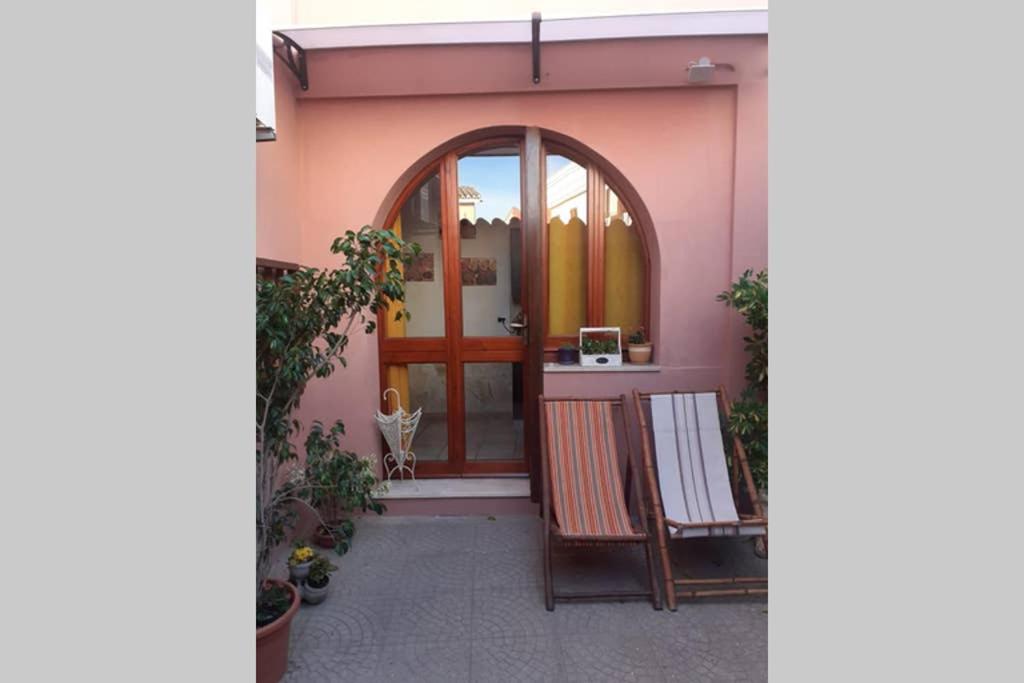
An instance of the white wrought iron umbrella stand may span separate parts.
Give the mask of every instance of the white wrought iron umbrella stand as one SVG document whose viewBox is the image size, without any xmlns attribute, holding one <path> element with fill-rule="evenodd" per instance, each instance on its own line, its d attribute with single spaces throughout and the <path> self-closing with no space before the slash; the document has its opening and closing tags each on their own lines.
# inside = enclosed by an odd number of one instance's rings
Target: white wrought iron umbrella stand
<svg viewBox="0 0 1024 683">
<path fill-rule="evenodd" d="M 394 387 L 384 390 L 383 397 L 386 404 L 389 393 L 394 392 L 396 408 L 392 413 L 387 414 L 377 411 L 375 418 L 390 450 L 383 458 L 382 462 L 388 481 L 392 479 L 393 473 L 398 472 L 403 481 L 405 471 L 409 472 L 413 481 L 415 481 L 414 469 L 416 464 L 415 453 L 410 449 L 422 412 L 422 407 L 410 414 L 402 408 L 400 394 Z"/>
</svg>

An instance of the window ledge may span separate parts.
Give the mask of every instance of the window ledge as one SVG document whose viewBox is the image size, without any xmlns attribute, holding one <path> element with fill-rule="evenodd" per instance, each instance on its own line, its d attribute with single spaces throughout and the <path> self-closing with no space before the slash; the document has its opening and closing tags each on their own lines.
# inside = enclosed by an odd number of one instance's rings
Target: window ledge
<svg viewBox="0 0 1024 683">
<path fill-rule="evenodd" d="M 660 372 L 661 365 L 648 364 L 638 365 L 626 362 L 619 366 L 582 366 L 577 364 L 569 365 L 562 365 L 552 362 L 544 363 L 543 372 L 548 373 L 630 373 Z"/>
</svg>

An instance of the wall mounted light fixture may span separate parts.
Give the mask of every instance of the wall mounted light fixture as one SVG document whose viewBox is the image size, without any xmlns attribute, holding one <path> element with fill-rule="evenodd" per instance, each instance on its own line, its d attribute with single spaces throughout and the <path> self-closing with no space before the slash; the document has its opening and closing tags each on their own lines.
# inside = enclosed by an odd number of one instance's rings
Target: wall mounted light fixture
<svg viewBox="0 0 1024 683">
<path fill-rule="evenodd" d="M 735 72 L 735 68 L 730 64 L 726 64 L 722 63 L 718 64 L 712 63 L 709 57 L 701 57 L 696 61 L 691 61 L 687 67 L 689 83 L 702 83 L 710 81 L 716 68 L 720 68 Z"/>
</svg>

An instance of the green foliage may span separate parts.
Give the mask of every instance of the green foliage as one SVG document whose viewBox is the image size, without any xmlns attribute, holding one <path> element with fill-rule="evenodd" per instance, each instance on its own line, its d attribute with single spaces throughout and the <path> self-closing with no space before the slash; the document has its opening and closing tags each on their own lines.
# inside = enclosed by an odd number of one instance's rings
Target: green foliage
<svg viewBox="0 0 1024 683">
<path fill-rule="evenodd" d="M 768 277 L 767 270 L 762 270 L 754 277 L 752 270 L 746 270 L 730 289 L 718 295 L 717 300 L 722 301 L 728 306 L 737 310 L 745 319 L 751 329 L 751 334 L 743 338 L 746 343 L 745 348 L 751 356 L 746 368 L 746 377 L 750 386 L 766 391 L 768 378 Z"/>
<path fill-rule="evenodd" d="M 261 590 L 258 595 L 256 609 L 256 627 L 261 627 L 272 622 L 284 614 L 291 605 L 291 594 L 284 586 L 274 584 Z"/>
<path fill-rule="evenodd" d="M 766 400 L 759 397 L 748 389 L 743 392 L 738 400 L 733 402 L 729 427 L 731 432 L 739 437 L 746 451 L 755 483 L 760 490 L 767 490 L 768 486 L 768 405 Z"/>
<path fill-rule="evenodd" d="M 640 345 L 650 343 L 646 335 L 645 329 L 641 326 L 636 329 L 628 338 L 628 344 Z"/>
<path fill-rule="evenodd" d="M 582 354 L 593 355 L 612 354 L 620 352 L 616 339 L 603 339 L 589 338 L 585 337 L 582 341 L 580 348 Z"/>
<path fill-rule="evenodd" d="M 257 445 L 257 596 L 268 574 L 272 550 L 284 540 L 295 518 L 289 506 L 308 497 L 308 487 L 302 468 L 293 467 L 298 455 L 291 439 L 302 427 L 292 416 L 310 379 L 330 377 L 338 365 L 345 366 L 344 352 L 353 326 L 360 325 L 367 334 L 374 332 L 377 312 L 387 309 L 391 302 L 405 300 L 401 264 L 408 264 L 420 250 L 418 245 L 405 243 L 392 232 L 366 226 L 334 240 L 330 251 L 344 258 L 341 268 L 302 268 L 275 281 L 257 280 L 256 348 L 257 362 L 256 429 Z M 403 309 L 396 314 L 396 319 L 409 316 Z"/>
<path fill-rule="evenodd" d="M 750 354 L 745 373 L 748 385 L 738 400 L 733 403 L 729 428 L 732 433 L 740 438 L 748 457 L 755 483 L 759 489 L 768 490 L 768 408 L 767 401 L 768 379 L 768 281 L 767 269 L 755 274 L 747 269 L 729 290 L 722 293 L 716 298 L 743 315 L 751 330 L 750 334 L 744 337 L 746 351 Z"/>
<path fill-rule="evenodd" d="M 317 554 L 310 567 L 307 583 L 316 588 L 321 588 L 328 583 L 330 574 L 339 568 L 332 563 L 322 554 Z"/>
<path fill-rule="evenodd" d="M 387 509 L 373 495 L 379 485 L 372 460 L 358 457 L 355 453 L 341 449 L 340 438 L 344 433 L 344 424 L 339 419 L 327 432 L 319 421 L 314 422 L 307 437 L 305 445 L 307 455 L 305 477 L 308 486 L 310 504 L 318 511 L 336 540 L 336 552 L 344 555 L 349 549 L 354 530 L 351 520 L 343 518 L 346 514 L 358 510 L 381 514 Z"/>
</svg>

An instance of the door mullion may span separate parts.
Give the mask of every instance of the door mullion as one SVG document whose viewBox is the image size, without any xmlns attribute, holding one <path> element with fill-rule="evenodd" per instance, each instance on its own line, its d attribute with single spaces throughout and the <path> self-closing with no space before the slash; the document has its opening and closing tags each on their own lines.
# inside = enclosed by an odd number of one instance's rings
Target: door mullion
<svg viewBox="0 0 1024 683">
<path fill-rule="evenodd" d="M 462 369 L 462 324 L 457 175 L 457 157 L 455 153 L 448 153 L 441 164 L 441 200 L 442 246 L 445 256 L 444 283 L 445 310 L 448 353 L 447 360 L 448 412 L 448 455 L 450 472 L 462 475 L 465 461 L 464 376 Z"/>
</svg>

